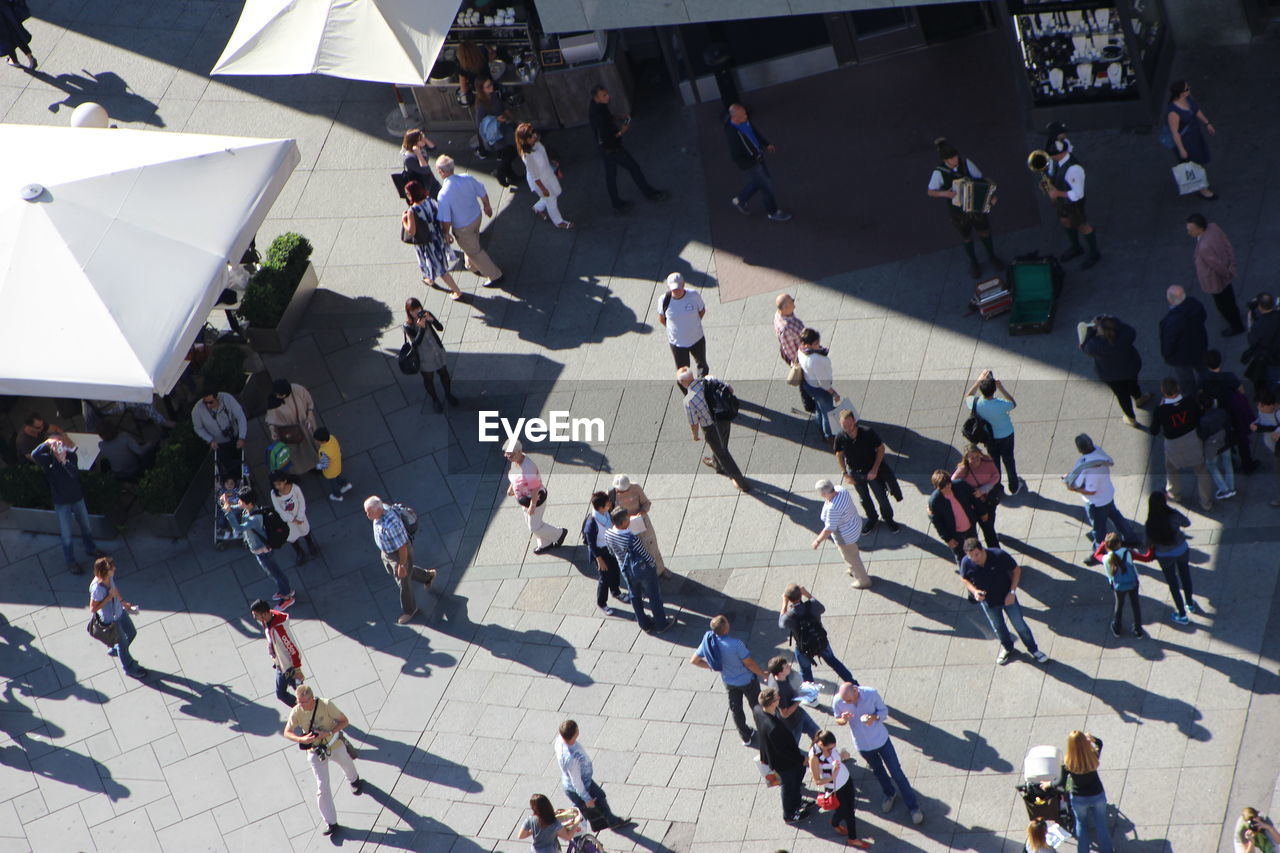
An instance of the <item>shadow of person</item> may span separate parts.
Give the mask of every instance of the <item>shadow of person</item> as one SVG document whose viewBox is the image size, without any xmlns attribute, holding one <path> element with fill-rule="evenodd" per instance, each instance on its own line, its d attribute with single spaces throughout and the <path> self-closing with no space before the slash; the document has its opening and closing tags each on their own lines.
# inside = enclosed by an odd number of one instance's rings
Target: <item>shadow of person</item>
<svg viewBox="0 0 1280 853">
<path fill-rule="evenodd" d="M 595 682 L 590 676 L 578 670 L 574 662 L 578 654 L 572 644 L 555 634 L 537 629 L 521 631 L 511 629 L 499 624 L 479 624 L 470 620 L 467 612 L 468 600 L 466 596 L 452 594 L 442 598 L 438 606 L 438 617 L 435 627 L 452 637 L 479 646 L 495 657 L 517 662 L 528 668 L 578 686 L 588 686 Z"/>
<path fill-rule="evenodd" d="M 1073 580 L 1096 573 L 1081 566 L 1075 565 L 1028 542 L 1006 534 L 1000 534 L 1001 549 L 1015 551 L 1023 557 L 1034 561 L 1041 566 L 1055 569 L 1067 575 Z"/>
<path fill-rule="evenodd" d="M 447 826 L 432 818 L 414 813 L 409 807 L 366 779 L 364 783 L 362 796 L 367 797 L 379 805 L 384 812 L 396 816 L 395 826 L 381 826 L 387 822 L 383 817 L 379 819 L 379 827 L 366 831 L 357 830 L 345 827 L 348 836 L 381 849 L 391 849 L 437 851 L 449 850 L 459 853 L 479 853 L 492 849 L 487 846 L 481 846 Z"/>
<path fill-rule="evenodd" d="M 278 733 L 281 727 L 279 716 L 274 707 L 263 706 L 222 684 L 206 684 L 183 676 L 151 670 L 150 677 L 142 682 L 147 687 L 184 701 L 177 709 L 179 713 L 211 722 L 228 724 L 233 731 L 264 736 L 269 736 Z"/>
<path fill-rule="evenodd" d="M 892 717 L 892 722 L 886 723 L 893 737 L 916 746 L 929 760 L 967 771 L 978 772 L 989 770 L 1000 773 L 1010 773 L 1016 768 L 993 748 L 983 736 L 976 732 L 965 730 L 959 736 L 895 708 Z"/>
<path fill-rule="evenodd" d="M 159 114 L 156 104 L 129 90 L 127 83 L 112 71 L 96 73 L 81 69 L 84 76 L 66 73 L 54 76 L 42 71 L 29 72 L 31 76 L 66 93 L 66 97 L 62 101 L 51 103 L 48 108 L 50 112 L 57 113 L 61 107 L 74 108 L 86 102 L 98 103 L 105 108 L 112 119 L 124 122 L 149 124 L 158 127 L 166 126 Z"/>
<path fill-rule="evenodd" d="M 654 328 L 643 321 L 596 276 L 588 275 L 566 280 L 557 287 L 548 285 L 521 290 L 518 297 L 506 298 L 475 293 L 466 300 L 486 326 L 516 332 L 518 337 L 552 351 L 573 349 L 583 344 L 600 342 L 632 333 L 649 334 Z"/>
<path fill-rule="evenodd" d="M 1057 679 L 1086 695 L 1090 695 L 1111 707 L 1123 722 L 1140 724 L 1144 721 L 1166 722 L 1176 725 L 1185 737 L 1205 742 L 1213 736 L 1199 721 L 1204 717 L 1195 706 L 1175 697 L 1164 697 L 1121 679 L 1094 678 L 1062 661 L 1053 661 L 1043 668 L 1046 675 Z"/>
<path fill-rule="evenodd" d="M 478 793 L 485 790 L 468 767 L 448 760 L 422 750 L 413 742 L 393 740 L 349 725 L 347 731 L 360 753 L 360 759 L 381 763 L 398 769 L 402 774 L 454 788 L 467 794 Z"/>
</svg>

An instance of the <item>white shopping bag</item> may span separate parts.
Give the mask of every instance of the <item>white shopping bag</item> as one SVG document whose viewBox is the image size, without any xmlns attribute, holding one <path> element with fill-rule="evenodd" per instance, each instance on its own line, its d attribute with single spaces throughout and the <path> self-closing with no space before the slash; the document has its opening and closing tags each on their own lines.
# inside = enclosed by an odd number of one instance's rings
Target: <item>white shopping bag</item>
<svg viewBox="0 0 1280 853">
<path fill-rule="evenodd" d="M 1175 181 L 1182 196 L 1208 187 L 1207 173 L 1204 167 L 1197 163 L 1189 161 L 1175 165 L 1172 170 Z"/>
<path fill-rule="evenodd" d="M 760 775 L 766 782 L 768 787 L 775 787 L 781 784 L 779 775 L 774 771 L 765 763 L 756 759 L 754 762 Z"/>
<path fill-rule="evenodd" d="M 1072 836 L 1066 832 L 1061 825 L 1054 821 L 1046 821 L 1046 840 L 1055 850 L 1065 841 Z"/>
<path fill-rule="evenodd" d="M 831 428 L 832 434 L 838 436 L 844 430 L 841 421 L 844 411 L 851 411 L 855 419 L 859 419 L 857 409 L 847 397 L 843 397 L 827 415 Z"/>
</svg>

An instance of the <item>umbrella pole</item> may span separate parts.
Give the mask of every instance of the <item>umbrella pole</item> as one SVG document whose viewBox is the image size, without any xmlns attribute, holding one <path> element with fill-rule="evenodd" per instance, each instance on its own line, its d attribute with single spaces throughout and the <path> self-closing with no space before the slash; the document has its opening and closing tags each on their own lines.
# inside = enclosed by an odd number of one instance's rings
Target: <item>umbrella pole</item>
<svg viewBox="0 0 1280 853">
<path fill-rule="evenodd" d="M 421 127 L 422 121 L 421 115 L 415 104 L 406 102 L 398 86 L 393 84 L 392 88 L 397 106 L 387 117 L 386 122 L 387 132 L 393 136 L 401 136 L 409 130 Z"/>
</svg>

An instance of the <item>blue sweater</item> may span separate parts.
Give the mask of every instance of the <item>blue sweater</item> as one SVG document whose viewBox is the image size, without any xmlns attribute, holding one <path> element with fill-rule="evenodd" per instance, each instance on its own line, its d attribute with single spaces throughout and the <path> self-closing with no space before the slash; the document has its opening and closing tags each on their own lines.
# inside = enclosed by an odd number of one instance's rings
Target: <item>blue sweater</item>
<svg viewBox="0 0 1280 853">
<path fill-rule="evenodd" d="M 32 452 L 32 459 L 44 472 L 52 494 L 52 501 L 55 506 L 75 504 L 84 498 L 78 466 L 78 457 L 74 450 L 67 448 L 65 463 L 59 464 L 48 443 L 43 443 Z"/>
</svg>

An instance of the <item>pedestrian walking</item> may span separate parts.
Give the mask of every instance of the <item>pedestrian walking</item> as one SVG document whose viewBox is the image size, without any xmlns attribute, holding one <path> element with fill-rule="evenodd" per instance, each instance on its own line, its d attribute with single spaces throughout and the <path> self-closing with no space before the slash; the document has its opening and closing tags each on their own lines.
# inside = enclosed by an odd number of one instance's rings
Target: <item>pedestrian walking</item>
<svg viewBox="0 0 1280 853">
<path fill-rule="evenodd" d="M 1112 853 L 1113 848 L 1107 823 L 1107 807 L 1105 790 L 1098 773 L 1100 755 L 1103 745 L 1102 739 L 1074 729 L 1068 736 L 1065 756 L 1057 786 L 1067 791 L 1074 819 L 1077 850 L 1081 853 L 1087 853 L 1095 841 L 1099 853 Z"/>
<path fill-rule="evenodd" d="M 307 752 L 307 758 L 317 783 L 316 798 L 319 812 L 326 827 L 322 832 L 325 837 L 333 836 L 340 831 L 330 783 L 330 761 L 337 764 L 344 774 L 353 795 L 359 796 L 363 790 L 363 782 L 354 764 L 352 749 L 343 732 L 349 725 L 349 719 L 329 700 L 316 697 L 310 685 L 302 684 L 297 688 L 297 703 L 291 712 L 282 733 L 285 738 L 297 744 Z"/>
<path fill-rule="evenodd" d="M 411 584 L 415 581 L 423 584 L 428 592 L 437 574 L 437 569 L 422 569 L 415 564 L 412 539 L 398 509 L 386 505 L 377 495 L 366 498 L 364 505 L 366 517 L 371 521 L 374 540 L 379 551 L 383 567 L 397 584 L 400 595 L 401 615 L 396 619 L 399 625 L 407 625 L 420 610 Z"/>
<path fill-rule="evenodd" d="M 842 681 L 856 682 L 849 670 L 835 654 L 829 639 L 829 635 L 822 621 L 822 616 L 826 611 L 825 606 L 801 585 L 793 583 L 788 586 L 784 593 L 778 621 L 779 628 L 787 634 L 789 642 L 793 642 L 796 659 L 804 682 L 813 682 L 813 663 L 819 659 L 828 664 Z"/>
<path fill-rule="evenodd" d="M 1142 366 L 1141 357 L 1135 345 L 1136 329 L 1111 315 L 1099 315 L 1081 328 L 1080 350 L 1093 360 L 1095 372 L 1099 379 L 1111 389 L 1122 411 L 1125 422 L 1131 426 L 1137 426 L 1134 406 L 1145 406 L 1153 395 L 1143 393 L 1138 382 Z"/>
<path fill-rule="evenodd" d="M 952 551 L 958 566 L 964 555 L 962 543 L 976 532 L 981 522 L 982 514 L 975 501 L 972 488 L 965 482 L 953 482 L 947 471 L 939 469 L 933 472 L 930 483 L 935 487 L 928 500 L 928 514 L 939 536 Z M 983 532 L 988 541 L 997 537 L 992 528 Z"/>
<path fill-rule="evenodd" d="M 1202 414 L 1196 430 L 1202 442 L 1205 462 L 1216 489 L 1215 500 L 1228 499 L 1235 496 L 1235 475 L 1232 459 L 1232 448 L 1235 443 L 1236 431 L 1230 414 L 1219 407 L 1214 394 L 1202 389 L 1196 398 Z"/>
<path fill-rule="evenodd" d="M 1236 298 L 1233 285 L 1237 272 L 1236 261 L 1232 245 L 1224 232 L 1216 223 L 1209 223 L 1202 214 L 1192 213 L 1186 219 L 1186 231 L 1196 242 L 1194 260 L 1198 281 L 1202 291 L 1210 295 L 1219 313 L 1228 324 L 1221 334 L 1226 338 L 1244 333 L 1245 328 Z"/>
<path fill-rule="evenodd" d="M 251 617 L 263 627 L 275 676 L 275 692 L 280 702 L 290 709 L 297 704 L 296 696 L 289 691 L 291 687 L 296 687 L 305 681 L 300 648 L 287 624 L 290 617 L 285 611 L 274 609 L 263 599 L 256 599 L 251 605 Z"/>
<path fill-rule="evenodd" d="M 768 660 L 766 669 L 770 675 L 768 686 L 778 690 L 779 701 L 776 715 L 793 735 L 798 746 L 803 735 L 808 735 L 812 743 L 820 728 L 806 712 L 791 681 L 792 669 L 790 662 L 785 656 L 779 655 Z"/>
<path fill-rule="evenodd" d="M 431 312 L 427 311 L 416 297 L 409 297 L 405 303 L 406 320 L 402 327 L 405 342 L 410 344 L 418 354 L 420 375 L 425 390 L 437 413 L 442 413 L 444 408 L 436 391 L 435 382 L 438 377 L 445 400 L 452 406 L 458 406 L 460 401 L 452 392 L 451 378 L 447 366 L 446 355 L 440 335 L 444 330 L 443 323 Z"/>
<path fill-rule="evenodd" d="M 93 578 L 89 588 L 90 596 L 89 607 L 94 617 L 109 628 L 115 627 L 116 643 L 108 648 L 108 654 L 118 659 L 125 674 L 136 679 L 146 679 L 150 673 L 133 658 L 129 647 L 138 634 L 130 615 L 139 611 L 135 605 L 124 599 L 122 591 L 115 579 L 116 565 L 113 558 L 101 555 L 93 564 Z"/>
<path fill-rule="evenodd" d="M 768 218 L 773 221 L 786 221 L 792 218 L 792 214 L 780 209 L 776 201 L 770 172 L 766 163 L 766 154 L 775 154 L 777 149 L 751 120 L 745 106 L 735 103 L 729 107 L 723 129 L 732 160 L 744 174 L 745 184 L 730 201 L 741 214 L 750 215 L 750 201 L 759 192 Z"/>
<path fill-rule="evenodd" d="M 973 236 L 976 231 L 983 244 L 992 267 L 997 271 L 1003 271 L 1007 265 L 995 254 L 987 202 L 994 202 L 995 187 L 987 180 L 973 161 L 963 157 L 943 136 L 933 141 L 941 162 L 933 169 L 927 188 L 927 196 L 947 200 L 947 210 L 952 223 L 959 233 L 965 253 L 969 260 L 969 271 L 972 278 L 981 277 L 981 267 L 974 246 Z M 961 186 L 972 187 L 969 191 L 974 194 L 968 208 L 958 201 L 957 181 Z M 978 199 L 978 189 L 983 192 Z"/>
<path fill-rule="evenodd" d="M 529 533 L 538 541 L 533 553 L 540 555 L 560 546 L 567 536 L 567 528 L 558 528 L 543 521 L 543 515 L 548 494 L 536 465 L 523 451 L 522 443 L 517 439 L 510 439 L 503 454 L 510 464 L 507 471 L 509 483 L 506 495 L 513 497 L 522 508 Z"/>
<path fill-rule="evenodd" d="M 1187 611 L 1201 616 L 1204 612 L 1195 601 L 1189 561 L 1190 551 L 1186 538 L 1182 530 L 1191 524 L 1186 516 L 1169 506 L 1164 491 L 1154 491 L 1149 495 L 1145 531 L 1150 553 L 1156 560 L 1165 578 L 1175 609 L 1171 619 L 1178 624 L 1186 624 L 1190 622 Z"/>
<path fill-rule="evenodd" d="M 1211 158 L 1206 133 L 1211 136 L 1216 134 L 1216 130 L 1195 101 L 1191 97 L 1191 88 L 1185 80 L 1175 80 L 1170 85 L 1170 102 L 1166 111 L 1166 119 L 1176 156 L 1176 162 L 1194 162 L 1206 167 Z M 1216 200 L 1219 196 L 1207 186 L 1199 191 L 1200 196 L 1207 200 Z"/>
<path fill-rule="evenodd" d="M 983 531 L 985 543 L 989 547 L 999 547 L 999 539 L 996 533 L 996 512 L 1004 493 L 1000 471 L 990 456 L 986 455 L 978 445 L 971 444 L 966 447 L 961 460 L 951 475 L 952 483 L 963 482 L 973 491 L 973 504 L 978 513 L 979 528 Z"/>
<path fill-rule="evenodd" d="M 801 334 L 801 340 L 797 355 L 797 362 L 802 372 L 802 387 L 815 402 L 815 418 L 821 434 L 830 448 L 834 445 L 835 433 L 829 415 L 842 398 L 833 385 L 834 372 L 827 348 L 821 346 L 819 331 L 807 327 Z"/>
<path fill-rule="evenodd" d="M 795 298 L 790 294 L 779 294 L 775 301 L 776 310 L 773 322 L 774 329 L 778 339 L 780 357 L 788 368 L 796 364 L 801 334 L 806 326 L 795 314 Z M 815 403 L 805 388 L 803 381 L 798 383 L 803 408 L 807 412 L 814 412 Z"/>
<path fill-rule="evenodd" d="M 1208 348 L 1205 308 L 1195 297 L 1187 296 L 1183 287 L 1175 285 L 1167 288 L 1166 297 L 1169 309 L 1161 319 L 1159 325 L 1161 352 L 1164 362 L 1172 368 L 1184 393 L 1194 394 L 1198 383 L 1205 375 L 1205 358 Z"/>
<path fill-rule="evenodd" d="M 820 515 L 824 527 L 810 546 L 816 550 L 826 539 L 832 539 L 846 564 L 846 574 L 854 578 L 851 586 L 856 589 L 865 589 L 871 586 L 872 581 L 861 559 L 858 544 L 863 528 L 862 519 L 854 507 L 852 499 L 845 488 L 835 486 L 830 480 L 822 479 L 815 483 L 815 488 L 824 500 Z"/>
<path fill-rule="evenodd" d="M 885 724 L 890 715 L 879 690 L 852 682 L 841 685 L 831 709 L 837 725 L 848 726 L 856 747 L 881 786 L 884 798 L 881 804 L 882 813 L 889 814 L 900 797 L 910 814 L 913 824 L 918 825 L 925 819 L 918 798 L 903 771 L 892 740 Z"/>
<path fill-rule="evenodd" d="M 272 491 L 271 496 L 272 505 L 278 515 L 288 526 L 288 543 L 293 546 L 297 566 L 307 562 L 309 547 L 311 557 L 319 557 L 320 550 L 313 537 L 307 516 L 305 496 L 295 477 L 284 471 L 276 471 L 271 474 Z"/>
<path fill-rule="evenodd" d="M 584 520 L 583 535 L 590 559 L 595 565 L 598 573 L 597 606 L 607 617 L 615 614 L 607 605 L 609 592 L 622 603 L 630 603 L 630 594 L 620 589 L 621 569 L 617 559 L 609 547 L 605 534 L 612 525 L 611 511 L 614 507 L 607 492 L 597 491 L 591 496 L 591 509 Z"/>
<path fill-rule="evenodd" d="M 899 532 L 900 526 L 894 519 L 894 512 L 889 500 L 890 494 L 898 503 L 903 499 L 900 486 L 891 467 L 885 460 L 886 447 L 873 428 L 859 422 L 856 413 L 846 410 L 841 415 L 842 433 L 835 437 L 835 455 L 846 482 L 854 486 L 859 496 L 862 509 L 867 521 L 862 527 L 862 533 L 866 534 L 875 529 L 882 515 L 891 534 Z M 872 502 L 873 493 L 877 503 Z M 880 507 L 877 514 L 876 504 Z"/>
<path fill-rule="evenodd" d="M 191 411 L 193 431 L 203 440 L 208 442 L 214 453 L 215 460 L 221 479 L 239 479 L 242 474 L 243 449 L 247 439 L 247 419 L 243 409 L 233 395 L 226 392 L 207 392 Z"/>
<path fill-rule="evenodd" d="M 965 555 L 959 566 L 962 581 L 982 609 L 1001 645 L 997 658 L 997 664 L 1005 665 L 1015 650 L 1005 619 L 1006 614 L 1027 650 L 1038 663 L 1048 662 L 1048 655 L 1039 649 L 1032 633 L 1026 622 L 1016 596 L 1021 581 L 1023 569 L 1010 555 L 999 549 L 985 549 L 976 538 L 969 538 L 963 544 Z"/>
<path fill-rule="evenodd" d="M 667 292 L 660 298 L 657 313 L 658 321 L 666 329 L 668 342 L 677 368 L 690 367 L 691 358 L 697 364 L 699 375 L 705 377 L 709 372 L 706 353 L 706 342 L 702 319 L 706 312 L 705 303 L 697 292 L 688 288 L 682 275 L 674 271 L 666 279 Z"/>
<path fill-rule="evenodd" d="M 1085 271 L 1096 265 L 1101 259 L 1094 228 L 1087 220 L 1085 208 L 1086 171 L 1083 165 L 1073 154 L 1069 143 L 1061 139 L 1054 139 L 1049 142 L 1046 150 L 1050 157 L 1046 176 L 1050 182 L 1046 193 L 1054 203 L 1061 224 L 1069 240 L 1069 249 L 1059 257 L 1065 263 L 1086 253 L 1081 246 L 1081 236 L 1088 247 L 1088 253 L 1081 267 Z"/>
<path fill-rule="evenodd" d="M 416 181 L 424 187 L 428 195 L 434 198 L 438 195 L 440 185 L 429 160 L 428 152 L 436 150 L 436 146 L 421 130 L 415 128 L 407 131 L 403 134 L 401 151 L 404 181 Z"/>
<path fill-rule="evenodd" d="M 1140 578 L 1133 561 L 1135 554 L 1125 547 L 1119 533 L 1108 533 L 1104 542 L 1097 547 L 1095 557 L 1102 562 L 1115 597 L 1115 606 L 1111 630 L 1113 637 L 1119 638 L 1123 629 L 1122 618 L 1124 604 L 1127 599 L 1133 614 L 1133 635 L 1138 638 L 1146 637 L 1142 625 L 1139 590 Z"/>
<path fill-rule="evenodd" d="M 683 403 L 691 430 L 692 438 L 695 442 L 700 441 L 699 429 L 705 433 L 707 445 L 713 456 L 702 458 L 703 464 L 713 468 L 717 473 L 729 477 L 739 491 L 747 492 L 751 489 L 728 448 L 731 431 L 731 421 L 717 419 L 712 413 L 707 396 L 709 382 L 721 382 L 713 377 L 695 377 L 688 367 L 682 367 L 677 370 L 677 381 L 686 393 Z M 722 382 L 731 392 L 732 387 Z"/>
<path fill-rule="evenodd" d="M 611 514 L 612 526 L 605 530 L 605 539 L 627 582 L 630 592 L 630 599 L 639 627 L 647 633 L 658 634 L 665 632 L 674 624 L 674 620 L 667 618 L 654 562 L 635 533 L 630 530 L 632 519 L 626 508 L 616 507 Z M 644 603 L 647 598 L 651 616 L 645 616 Z"/>
<path fill-rule="evenodd" d="M 1131 543 L 1136 541 L 1129 524 L 1115 504 L 1115 489 L 1111 479 L 1111 470 L 1115 461 L 1100 448 L 1096 446 L 1089 435 L 1082 433 L 1075 437 L 1076 448 L 1081 455 L 1069 473 L 1062 478 L 1067 489 L 1080 495 L 1084 502 L 1086 520 L 1090 527 L 1089 538 L 1095 551 L 1106 538 L 1109 522 L 1124 541 Z M 1091 551 L 1090 557 L 1084 563 L 1089 566 L 1098 565 L 1098 559 Z"/>
<path fill-rule="evenodd" d="M 562 788 L 569 799 L 595 825 L 596 820 L 603 819 L 608 829 L 619 829 L 633 823 L 629 818 L 616 815 L 609 806 L 605 792 L 593 778 L 593 765 L 585 749 L 579 741 L 579 726 L 574 720 L 568 719 L 561 723 L 554 744 L 557 763 L 561 773 Z"/>
<path fill-rule="evenodd" d="M 619 196 L 617 184 L 617 171 L 620 166 L 630 174 L 636 186 L 647 199 L 656 203 L 668 199 L 667 193 L 650 185 L 636 161 L 624 147 L 622 138 L 632 127 L 630 115 L 616 117 L 609 111 L 610 93 L 604 85 L 595 85 L 591 91 L 591 102 L 588 107 L 588 119 L 603 159 L 606 187 L 615 214 L 624 214 L 632 208 L 632 204 Z"/>
<path fill-rule="evenodd" d="M 436 161 L 436 168 L 443 184 L 438 198 L 437 217 L 446 239 L 452 236 L 463 253 L 466 268 L 481 277 L 483 287 L 495 287 L 503 277 L 502 271 L 483 248 L 480 241 L 480 232 L 483 216 L 493 217 L 493 213 L 487 193 L 482 184 L 472 176 L 455 173 L 456 166 L 452 158 L 442 154 Z"/>
<path fill-rule="evenodd" d="M 294 603 L 296 596 L 287 578 L 277 564 L 266 525 L 267 515 L 258 507 L 259 499 L 256 492 L 251 486 L 244 485 L 235 492 L 237 500 L 233 506 L 230 493 L 223 492 L 218 500 L 229 527 L 244 540 L 246 546 L 264 572 L 276 585 L 276 592 L 272 597 L 278 609 L 285 610 Z"/>
<path fill-rule="evenodd" d="M 557 853 L 560 849 L 559 839 L 570 840 L 576 833 L 576 823 L 566 826 L 559 821 L 548 798 L 542 794 L 535 794 L 530 799 L 531 814 L 526 817 L 517 834 L 519 840 L 531 839 L 530 846 L 531 853 Z"/>
<path fill-rule="evenodd" d="M 759 704 L 753 707 L 753 715 L 759 734 L 759 760 L 778 775 L 784 822 L 795 823 L 807 816 L 812 809 L 812 803 L 802 800 L 804 771 L 806 767 L 806 754 L 802 751 L 786 726 L 776 715 L 779 702 L 778 691 L 773 688 L 765 688 L 759 692 Z"/>
<path fill-rule="evenodd" d="M 1207 512 L 1213 509 L 1213 487 L 1205 462 L 1203 443 L 1196 431 L 1201 414 L 1199 404 L 1183 395 L 1178 379 L 1166 378 L 1161 383 L 1163 399 L 1155 411 L 1150 433 L 1164 436 L 1164 458 L 1168 495 L 1176 502 L 1181 502 L 1181 469 L 1190 468 L 1195 474 L 1201 510 Z"/>
<path fill-rule="evenodd" d="M 70 574 L 83 575 L 85 570 L 75 561 L 72 527 L 73 518 L 80 532 L 84 551 L 90 557 L 105 557 L 93 538 L 80 475 L 78 456 L 75 445 L 60 431 L 31 450 L 31 459 L 43 472 L 51 494 L 51 501 L 58 521 L 60 542 L 66 566 Z"/>
<path fill-rule="evenodd" d="M 639 483 L 634 482 L 625 474 L 618 474 L 613 479 L 611 496 L 615 506 L 625 508 L 633 519 L 638 515 L 643 523 L 642 529 L 633 530 L 639 538 L 642 545 L 655 562 L 659 578 L 671 577 L 671 572 L 667 567 L 658 545 L 656 534 L 649 512 L 652 507 L 652 503 Z"/>
<path fill-rule="evenodd" d="M 832 826 L 839 835 L 847 837 L 846 846 L 864 850 L 870 848 L 871 843 L 858 837 L 855 810 L 856 793 L 851 774 L 846 763 L 846 754 L 836 749 L 837 739 L 831 731 L 821 730 L 815 737 L 808 755 L 808 762 L 814 786 L 822 789 L 826 795 L 835 797 L 836 801 L 830 820 Z"/>
<path fill-rule="evenodd" d="M 7 54 L 7 64 L 13 67 L 21 67 L 17 58 L 18 49 L 26 54 L 30 71 L 34 72 L 38 68 L 38 63 L 30 48 L 32 36 L 23 23 L 31 16 L 26 0 L 0 0 L 0 53 Z"/>
<path fill-rule="evenodd" d="M 294 470 L 302 475 L 315 468 L 320 458 L 313 435 L 317 427 L 315 406 L 310 392 L 303 386 L 282 378 L 274 381 L 271 405 L 264 418 L 269 430 L 271 440 L 281 442 L 287 445 Z"/>
<path fill-rule="evenodd" d="M 744 643 L 738 639 L 728 636 L 732 627 L 729 619 L 721 613 L 710 620 L 710 630 L 705 633 L 697 649 L 690 659 L 692 665 L 719 673 L 726 688 L 731 715 L 744 746 L 751 747 L 754 730 L 747 724 L 743 708 L 743 700 L 753 709 L 758 705 L 761 690 L 760 682 L 767 680 L 767 675 L 753 659 Z"/>
<path fill-rule="evenodd" d="M 456 301 L 462 298 L 462 292 L 449 271 L 457 259 L 452 247 L 453 237 L 446 233 L 440 221 L 438 204 L 417 181 L 410 181 L 405 186 L 405 196 L 410 206 L 402 213 L 401 222 L 403 233 L 410 238 L 417 256 L 423 283 L 433 288 L 441 289 L 436 280 L 443 280 L 450 293 L 450 298 Z"/>
<path fill-rule="evenodd" d="M 998 471 L 1003 464 L 1008 483 L 1007 490 L 1010 495 L 1016 495 L 1026 484 L 1018 477 L 1014 455 L 1015 439 L 1015 429 L 1009 413 L 1017 407 L 1017 402 L 989 368 L 984 370 L 965 393 L 966 407 L 975 415 L 990 424 L 991 439 L 985 442 L 988 455 L 992 458 Z"/>
<path fill-rule="evenodd" d="M 329 499 L 334 502 L 342 502 L 346 493 L 352 489 L 352 485 L 343 475 L 342 454 L 340 442 L 327 428 L 318 427 L 313 434 L 319 456 L 317 466 L 329 491 Z"/>
<path fill-rule="evenodd" d="M 534 212 L 560 229 L 570 230 L 575 227 L 574 223 L 565 219 L 560 212 L 558 202 L 562 189 L 557 175 L 558 169 L 551 161 L 539 134 L 530 123 L 524 122 L 517 127 L 515 136 L 516 148 L 525 166 L 527 183 L 537 199 L 532 208 Z"/>
</svg>

